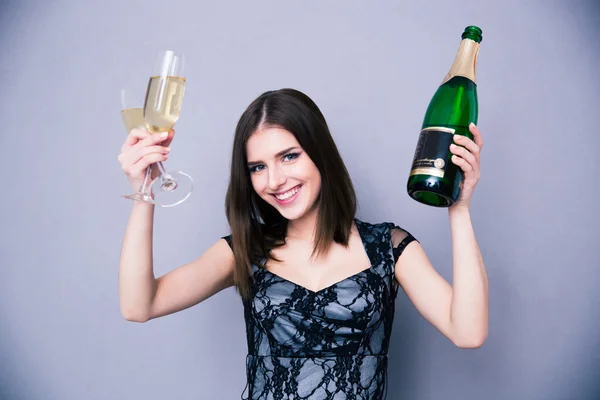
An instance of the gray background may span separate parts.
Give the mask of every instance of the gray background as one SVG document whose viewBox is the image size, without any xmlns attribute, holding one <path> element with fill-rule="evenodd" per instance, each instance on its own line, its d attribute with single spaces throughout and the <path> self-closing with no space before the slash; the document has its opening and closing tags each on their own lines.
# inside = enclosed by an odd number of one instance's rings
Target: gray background
<svg viewBox="0 0 600 400">
<path fill-rule="evenodd" d="M 425 207 L 407 198 L 405 184 L 423 114 L 432 95 L 452 63 L 465 25 L 478 24 L 484 31 L 477 72 L 480 104 L 479 125 L 486 141 L 481 178 L 472 205 L 473 222 L 484 255 L 490 282 L 490 334 L 482 349 L 465 350 L 454 347 L 417 313 L 404 294 L 400 295 L 391 346 L 388 399 L 600 399 L 600 334 L 598 173 L 600 82 L 600 4 L 596 1 L 293 1 L 44 1 L 0 2 L 0 97 L 2 168 L 0 307 L 0 396 L 1 400 L 238 399 L 244 387 L 246 344 L 241 304 L 232 288 L 189 310 L 144 324 L 125 322 L 118 309 L 117 274 L 120 246 L 131 204 L 118 196 L 130 190 L 116 158 L 125 135 L 119 116 L 119 90 L 124 84 L 146 81 L 158 48 L 173 48 L 187 54 L 188 86 L 168 167 L 184 169 L 196 179 L 196 192 L 180 207 L 156 210 L 155 267 L 157 276 L 195 258 L 228 231 L 223 209 L 234 126 L 247 104 L 265 90 L 291 86 L 306 92 L 322 108 L 353 178 L 360 202 L 359 218 L 372 222 L 395 221 L 420 239 L 437 269 L 451 280 L 451 245 L 447 211 Z"/>
</svg>

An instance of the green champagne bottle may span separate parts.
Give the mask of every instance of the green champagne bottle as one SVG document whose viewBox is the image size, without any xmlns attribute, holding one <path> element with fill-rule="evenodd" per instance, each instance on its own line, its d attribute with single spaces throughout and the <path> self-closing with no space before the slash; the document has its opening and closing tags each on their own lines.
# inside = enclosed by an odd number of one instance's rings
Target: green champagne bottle
<svg viewBox="0 0 600 400">
<path fill-rule="evenodd" d="M 477 26 L 468 26 L 464 30 L 458 51 L 451 68 L 432 98 L 426 111 L 416 148 L 407 184 L 407 193 L 416 201 L 433 207 L 450 207 L 459 199 L 463 175 L 462 170 L 450 160 L 452 155 L 449 148 L 455 134 L 463 135 L 473 139 L 468 127 L 471 122 L 477 124 L 478 112 L 477 87 L 475 76 L 475 69 L 483 31 Z"/>
</svg>

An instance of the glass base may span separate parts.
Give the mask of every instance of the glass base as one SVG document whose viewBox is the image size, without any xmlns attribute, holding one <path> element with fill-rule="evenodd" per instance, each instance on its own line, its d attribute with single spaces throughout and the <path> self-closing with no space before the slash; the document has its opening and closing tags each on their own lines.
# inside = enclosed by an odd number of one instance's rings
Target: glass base
<svg viewBox="0 0 600 400">
<path fill-rule="evenodd" d="M 151 204 L 155 204 L 153 198 L 149 195 L 145 193 L 137 192 L 139 193 L 135 193 L 127 195 L 122 195 L 124 198 L 132 200 Z"/>
<path fill-rule="evenodd" d="M 151 204 L 165 208 L 179 205 L 189 198 L 193 189 L 193 179 L 187 174 L 179 170 L 174 172 L 169 172 L 153 180 L 150 184 L 149 193 L 139 192 L 127 195 L 122 195 L 122 197 L 135 201 Z"/>
<path fill-rule="evenodd" d="M 193 180 L 189 175 L 181 171 L 173 171 L 162 175 L 155 179 L 151 184 L 151 192 L 154 198 L 154 204 L 164 207 L 170 207 L 178 205 L 182 203 L 190 197 L 193 189 Z"/>
</svg>

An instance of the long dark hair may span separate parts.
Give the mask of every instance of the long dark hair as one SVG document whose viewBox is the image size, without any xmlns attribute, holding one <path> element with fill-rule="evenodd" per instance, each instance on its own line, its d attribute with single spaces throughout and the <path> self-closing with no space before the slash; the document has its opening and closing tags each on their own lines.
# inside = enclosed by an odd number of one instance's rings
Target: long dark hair
<svg viewBox="0 0 600 400">
<path fill-rule="evenodd" d="M 252 187 L 249 169 L 247 163 L 246 147 L 248 138 L 260 128 L 275 127 L 284 129 L 293 134 L 300 145 L 319 170 L 321 177 L 321 188 L 317 199 L 318 205 L 318 215 L 313 254 L 325 254 L 333 241 L 347 246 L 356 209 L 356 196 L 350 177 L 331 135 L 325 119 L 317 106 L 308 96 L 297 90 L 287 88 L 274 91 L 267 91 L 254 100 L 240 117 L 236 128 L 232 153 L 230 179 L 225 202 L 227 218 L 231 229 L 232 244 L 235 260 L 234 282 L 243 299 L 248 299 L 251 294 L 250 276 L 251 264 L 272 259 L 271 250 L 284 244 L 288 221 L 273 207 L 258 196 Z"/>
</svg>

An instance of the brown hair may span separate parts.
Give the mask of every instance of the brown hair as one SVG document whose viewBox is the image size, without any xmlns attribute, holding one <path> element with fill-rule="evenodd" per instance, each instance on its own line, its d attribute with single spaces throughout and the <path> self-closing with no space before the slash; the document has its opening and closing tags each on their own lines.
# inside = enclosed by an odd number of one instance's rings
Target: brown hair
<svg viewBox="0 0 600 400">
<path fill-rule="evenodd" d="M 236 127 L 232 153 L 230 179 L 225 202 L 227 217 L 231 231 L 232 246 L 235 258 L 234 282 L 243 299 L 248 299 L 251 294 L 250 276 L 251 264 L 273 259 L 270 250 L 284 244 L 288 221 L 274 208 L 258 196 L 252 187 L 246 153 L 247 139 L 260 128 L 271 127 L 278 127 L 286 130 L 293 134 L 298 142 L 316 166 L 321 174 L 321 189 L 317 199 L 319 207 L 313 255 L 326 253 L 333 241 L 347 246 L 356 209 L 356 196 L 350 177 L 331 135 L 325 119 L 316 104 L 307 96 L 301 92 L 293 89 L 282 89 L 263 93 L 251 103 L 241 116 Z"/>
</svg>

